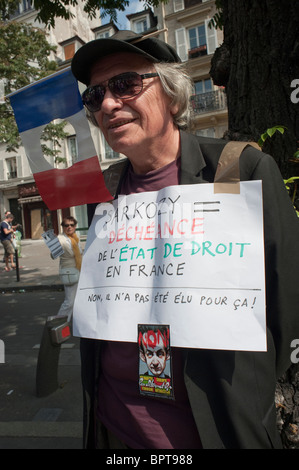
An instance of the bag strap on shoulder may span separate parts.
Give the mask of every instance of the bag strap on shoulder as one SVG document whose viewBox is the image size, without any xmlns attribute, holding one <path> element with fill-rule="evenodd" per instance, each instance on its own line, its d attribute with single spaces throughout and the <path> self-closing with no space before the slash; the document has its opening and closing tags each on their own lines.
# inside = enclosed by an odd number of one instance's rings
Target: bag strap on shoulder
<svg viewBox="0 0 299 470">
<path fill-rule="evenodd" d="M 256 148 L 260 150 L 258 144 L 254 142 L 250 142 L 230 141 L 225 146 L 220 156 L 216 172 L 214 179 L 214 193 L 240 193 L 240 181 L 239 160 L 241 155 L 243 151 L 247 146 L 251 146 Z"/>
</svg>

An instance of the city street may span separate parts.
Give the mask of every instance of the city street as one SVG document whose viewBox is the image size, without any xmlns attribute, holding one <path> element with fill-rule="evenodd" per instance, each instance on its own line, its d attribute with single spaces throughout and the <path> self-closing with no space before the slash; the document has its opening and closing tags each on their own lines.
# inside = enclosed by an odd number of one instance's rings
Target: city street
<svg viewBox="0 0 299 470">
<path fill-rule="evenodd" d="M 63 291 L 58 289 L 29 291 L 21 289 L 14 292 L 0 291 L 0 340 L 4 341 L 5 351 L 5 363 L 0 363 L 0 449 L 82 449 L 82 395 L 80 377 L 79 339 L 72 337 L 62 344 L 59 357 L 58 376 L 58 382 L 59 386 L 56 391 L 45 397 L 37 397 L 36 388 L 36 368 L 39 351 L 39 347 L 47 317 L 56 314 L 64 296 Z"/>
</svg>

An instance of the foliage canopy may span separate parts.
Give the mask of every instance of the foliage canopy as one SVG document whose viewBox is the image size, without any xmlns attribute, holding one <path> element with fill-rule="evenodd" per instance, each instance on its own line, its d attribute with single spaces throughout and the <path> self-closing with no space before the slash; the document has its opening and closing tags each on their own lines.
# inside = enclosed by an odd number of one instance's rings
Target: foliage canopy
<svg viewBox="0 0 299 470">
<path fill-rule="evenodd" d="M 13 21 L 8 23 L 0 22 L 0 79 L 3 81 L 6 95 L 48 75 L 56 70 L 56 62 L 48 59 L 50 52 L 56 49 L 48 43 L 45 32 L 28 24 L 19 23 Z M 1 118 L 0 129 L 0 142 L 5 143 L 7 151 L 16 151 L 20 144 L 19 135 L 13 112 L 8 99 L 4 103 L 0 104 L 0 114 Z"/>
<path fill-rule="evenodd" d="M 37 19 L 38 19 L 48 26 L 54 27 L 56 17 L 60 17 L 68 20 L 73 16 L 68 6 L 75 6 L 79 4 L 78 0 L 34 0 L 33 2 L 34 6 L 38 12 Z M 127 0 L 85 0 L 83 10 L 88 14 L 89 18 L 95 18 L 99 13 L 102 18 L 109 16 L 112 21 L 117 22 L 117 11 L 124 11 L 128 7 L 130 2 Z M 154 7 L 158 6 L 160 2 L 165 2 L 168 0 L 139 0 L 142 4 L 143 8 Z"/>
</svg>

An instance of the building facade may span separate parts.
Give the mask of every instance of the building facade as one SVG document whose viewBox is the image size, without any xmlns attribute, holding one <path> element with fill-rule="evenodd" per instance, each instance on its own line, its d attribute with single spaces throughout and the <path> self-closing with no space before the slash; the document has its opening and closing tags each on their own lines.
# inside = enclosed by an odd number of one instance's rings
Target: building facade
<svg viewBox="0 0 299 470">
<path fill-rule="evenodd" d="M 221 137 L 227 128 L 227 110 L 224 90 L 213 85 L 209 72 L 214 51 L 222 41 L 222 33 L 209 27 L 209 23 L 216 11 L 214 0 L 169 0 L 168 4 L 161 4 L 153 10 L 148 9 L 127 16 L 130 23 L 130 29 L 137 33 L 154 34 L 174 47 L 189 70 L 194 82 L 194 94 L 191 101 L 193 112 L 193 127 L 192 132 L 206 136 Z M 79 206 L 57 211 L 50 211 L 40 196 L 30 169 L 24 148 L 20 147 L 16 153 L 5 151 L 5 144 L 0 144 L 0 212 L 2 217 L 7 209 L 14 214 L 16 222 L 22 225 L 24 238 L 38 239 L 44 231 L 53 228 L 56 234 L 60 232 L 60 222 L 65 215 L 73 215 L 78 221 L 78 226 L 81 235 L 86 234 L 87 220 L 87 206 Z M 74 16 L 70 20 L 56 19 L 55 26 L 48 31 L 48 42 L 57 46 L 57 51 L 51 59 L 55 59 L 60 69 L 69 66 L 74 53 L 85 43 L 94 39 L 112 36 L 118 29 L 114 23 L 102 24 L 99 18 L 90 20 L 83 10 L 83 0 L 75 7 L 70 7 Z M 75 130 L 68 123 L 64 130 L 69 135 L 61 144 L 61 162 L 52 165 L 58 168 L 70 167 L 78 158 Z M 108 146 L 100 132 L 96 129 L 91 130 L 102 170 L 123 156 L 116 153 Z M 29 0 L 23 0 L 13 19 L 29 23 L 41 28 L 46 28 L 35 21 L 36 13 Z"/>
<path fill-rule="evenodd" d="M 0 146 L 0 213 L 2 218 L 6 210 L 10 210 L 15 217 L 14 223 L 21 224 L 24 238 L 38 239 L 43 231 L 53 228 L 57 234 L 61 231 L 60 225 L 62 218 L 66 215 L 72 215 L 77 218 L 79 228 L 86 227 L 87 223 L 86 207 L 82 206 L 56 211 L 50 211 L 42 200 L 29 167 L 28 159 L 22 146 L 15 152 L 6 152 L 6 146 L 3 142 Z M 83 10 L 84 2 L 80 1 L 77 6 L 69 6 L 73 17 L 67 21 L 60 18 L 56 19 L 54 28 L 47 29 L 47 38 L 50 44 L 54 45 L 58 48 L 49 59 L 57 62 L 59 68 L 63 68 L 69 65 L 72 57 L 79 47 L 94 38 L 93 28 L 98 27 L 101 23 L 99 18 L 91 20 Z M 76 138 L 72 128 L 68 123 L 65 130 L 70 136 L 62 143 L 61 154 L 62 163 L 52 165 L 58 168 L 63 168 L 71 165 L 76 160 Z M 36 12 L 30 0 L 23 0 L 11 19 L 18 22 L 23 22 L 45 30 L 46 26 L 36 20 Z"/>
<path fill-rule="evenodd" d="M 216 12 L 215 0 L 171 0 L 166 4 L 160 4 L 154 12 L 158 19 L 157 29 L 163 30 L 160 37 L 174 47 L 183 62 L 185 62 L 194 83 L 194 92 L 191 103 L 193 110 L 193 132 L 202 135 L 213 137 L 222 137 L 227 128 L 228 121 L 225 91 L 221 88 L 214 85 L 209 74 L 213 54 L 215 50 L 223 42 L 223 32 L 210 26 L 210 22 Z"/>
</svg>

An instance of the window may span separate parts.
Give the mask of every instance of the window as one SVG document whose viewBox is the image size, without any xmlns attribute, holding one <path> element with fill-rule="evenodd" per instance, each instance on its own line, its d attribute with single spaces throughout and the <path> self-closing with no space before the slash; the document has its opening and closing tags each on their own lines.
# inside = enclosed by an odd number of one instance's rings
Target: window
<svg viewBox="0 0 299 470">
<path fill-rule="evenodd" d="M 191 99 L 191 105 L 193 110 L 195 114 L 203 113 L 212 112 L 223 110 L 227 108 L 226 100 L 226 96 L 221 88 L 214 89 L 211 79 L 206 79 L 199 81 L 195 82 L 194 87 L 194 93 Z"/>
<path fill-rule="evenodd" d="M 15 11 L 10 17 L 10 19 L 16 18 L 21 15 L 30 11 L 34 10 L 34 8 L 32 5 L 32 1 L 30 0 L 20 0 L 19 4 L 16 6 L 16 10 Z M 7 1 L 6 3 L 8 3 Z"/>
<path fill-rule="evenodd" d="M 138 33 L 142 33 L 148 30 L 148 24 L 147 17 L 144 17 L 134 21 L 133 24 L 134 32 Z"/>
<path fill-rule="evenodd" d="M 119 158 L 119 153 L 115 152 L 107 143 L 104 139 L 105 149 L 105 159 L 114 159 Z"/>
<path fill-rule="evenodd" d="M 75 135 L 73 136 L 69 136 L 67 139 L 68 151 L 70 156 L 71 164 L 72 165 L 76 162 L 78 161 L 78 155 L 77 140 Z"/>
<path fill-rule="evenodd" d="M 65 60 L 73 59 L 72 58 L 75 53 L 75 43 L 72 43 L 65 46 L 64 47 L 64 52 Z"/>
<path fill-rule="evenodd" d="M 111 37 L 110 36 L 110 32 L 108 31 L 104 31 L 106 32 L 96 33 L 96 39 L 103 39 Z"/>
<path fill-rule="evenodd" d="M 5 104 L 5 84 L 4 79 L 0 79 L 0 104 Z"/>
<path fill-rule="evenodd" d="M 24 11 L 28 10 L 32 8 L 31 1 L 32 0 L 24 0 L 21 2 L 23 6 L 23 11 Z"/>
<path fill-rule="evenodd" d="M 111 37 L 112 35 L 116 33 L 117 29 L 112 26 L 102 26 L 93 30 L 95 33 L 95 39 L 103 39 Z"/>
<path fill-rule="evenodd" d="M 197 48 L 197 47 L 206 45 L 206 41 L 205 26 L 203 23 L 202 25 L 192 28 L 188 30 L 189 40 L 189 48 L 192 49 Z"/>
<path fill-rule="evenodd" d="M 173 0 L 173 4 L 174 12 L 180 11 L 184 9 L 184 0 Z"/>
<path fill-rule="evenodd" d="M 212 91 L 213 87 L 212 88 L 212 83 L 211 79 L 203 79 L 205 80 L 196 81 L 194 84 L 194 90 L 195 94 L 199 94 L 206 93 Z"/>
<path fill-rule="evenodd" d="M 204 129 L 196 130 L 195 134 L 199 136 L 208 137 L 214 138 L 215 136 L 215 128 L 208 128 Z"/>
<path fill-rule="evenodd" d="M 208 25 L 210 20 L 208 19 L 203 23 L 196 26 L 188 29 L 180 28 L 175 31 L 176 39 L 176 45 L 178 54 L 183 62 L 184 61 L 203 55 L 209 54 L 213 54 L 217 46 L 217 35 L 216 31 L 214 27 L 210 28 Z"/>
<path fill-rule="evenodd" d="M 7 177 L 7 179 L 10 179 L 17 178 L 17 162 L 16 157 L 14 157 L 6 159 Z"/>
<path fill-rule="evenodd" d="M 72 59 L 75 53 L 84 43 L 78 36 L 73 36 L 75 37 L 70 38 L 67 40 L 59 43 L 62 49 L 65 61 L 70 60 Z"/>
<path fill-rule="evenodd" d="M 28 11 L 33 9 L 31 0 L 21 0 L 17 8 L 17 12 L 20 14 Z"/>
<path fill-rule="evenodd" d="M 187 44 L 186 37 L 186 32 L 185 28 L 180 28 L 175 31 L 176 41 L 176 46 L 177 52 L 182 61 L 186 61 L 188 58 L 187 49 L 186 42 Z"/>
<path fill-rule="evenodd" d="M 189 45 L 189 49 L 188 54 L 189 58 L 192 58 L 207 54 L 207 44 L 205 26 L 203 23 L 202 25 L 192 28 L 188 30 Z"/>
</svg>

